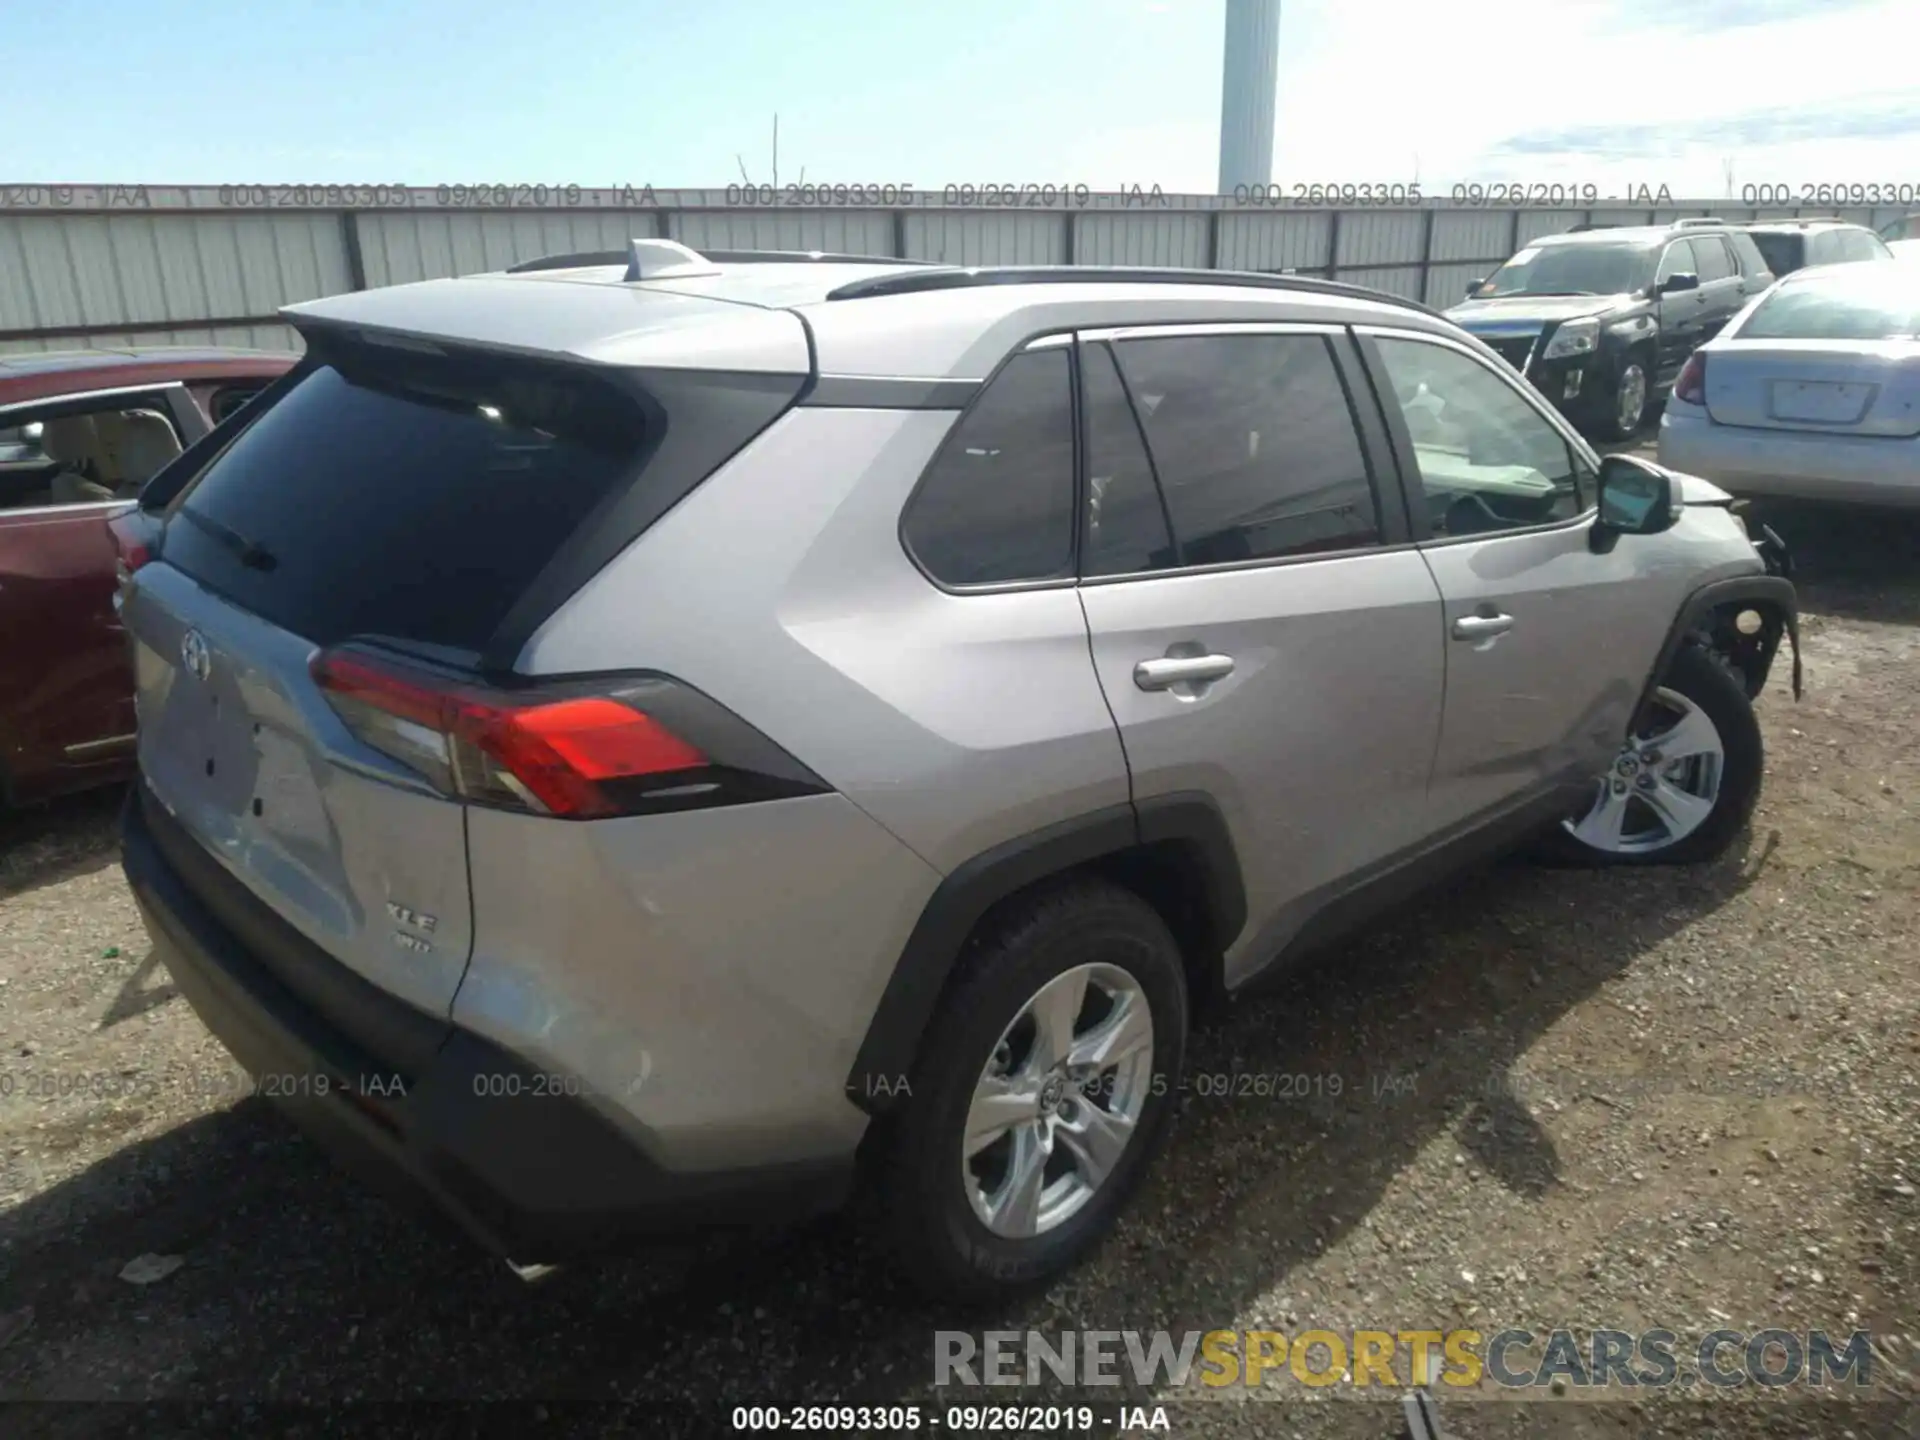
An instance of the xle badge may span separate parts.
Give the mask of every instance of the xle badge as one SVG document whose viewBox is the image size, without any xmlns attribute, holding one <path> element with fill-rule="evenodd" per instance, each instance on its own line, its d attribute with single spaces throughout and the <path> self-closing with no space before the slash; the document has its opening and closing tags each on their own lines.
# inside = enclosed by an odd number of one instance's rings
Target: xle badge
<svg viewBox="0 0 1920 1440">
<path fill-rule="evenodd" d="M 389 900 L 385 905 L 390 918 L 399 924 L 430 933 L 437 928 L 437 918 Z M 427 940 L 416 935 L 397 930 L 392 934 L 395 946 L 418 953 L 430 953 L 434 947 Z"/>
</svg>

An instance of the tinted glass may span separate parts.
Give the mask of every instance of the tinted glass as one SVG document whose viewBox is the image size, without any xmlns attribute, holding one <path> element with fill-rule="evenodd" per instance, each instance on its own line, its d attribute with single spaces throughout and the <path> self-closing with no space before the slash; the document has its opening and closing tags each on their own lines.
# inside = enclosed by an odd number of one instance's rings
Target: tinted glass
<svg viewBox="0 0 1920 1440">
<path fill-rule="evenodd" d="M 1695 256 L 1698 274 L 1703 285 L 1718 280 L 1728 278 L 1734 274 L 1734 265 L 1724 243 L 1717 237 L 1695 237 L 1688 242 Z"/>
<path fill-rule="evenodd" d="M 1120 366 L 1136 401 L 1185 565 L 1199 565 L 1350 549 L 1380 542 L 1376 506 L 1346 395 L 1325 338 L 1315 335 L 1239 335 L 1130 340 L 1118 345 Z"/>
<path fill-rule="evenodd" d="M 1804 281 L 1781 288 L 1762 301 L 1738 332 L 1738 339 L 1855 340 L 1871 341 L 1914 337 L 1920 330 L 1920 285 L 1908 277 L 1907 266 L 1900 269 L 1897 280 L 1874 266 L 1862 272 L 1838 271 L 1829 276 L 1809 275 Z"/>
<path fill-rule="evenodd" d="M 1424 342 L 1381 338 L 1376 342 L 1412 439 L 1431 529 L 1436 538 L 1478 534 L 1575 518 L 1586 509 L 1591 488 L 1584 468 L 1560 433 L 1509 384 L 1478 359 L 1449 348 Z"/>
<path fill-rule="evenodd" d="M 1647 246 L 1618 243 L 1576 243 L 1527 247 L 1518 252 L 1479 288 L 1475 298 L 1509 295 L 1595 295 L 1628 293 L 1647 285 L 1653 253 Z"/>
<path fill-rule="evenodd" d="M 1805 235 L 1783 233 L 1756 233 L 1750 236 L 1764 258 L 1770 271 L 1777 277 L 1798 269 L 1807 263 L 1805 256 Z"/>
<path fill-rule="evenodd" d="M 916 558 L 937 580 L 956 585 L 1000 583 L 1070 577 L 1072 572 L 1074 441 L 1069 351 L 1062 346 L 1015 356 L 1001 371 L 958 424 L 930 466 L 905 515 L 904 535 Z"/>
<path fill-rule="evenodd" d="M 376 633 L 465 649 L 479 649 L 523 592 L 597 503 L 635 474 L 645 429 L 638 405 L 607 382 L 579 371 L 495 359 L 422 357 L 394 354 L 339 356 L 313 370 L 246 428 L 189 489 L 165 539 L 165 559 L 280 627 L 324 645 L 357 633 Z"/>
<path fill-rule="evenodd" d="M 1169 567 L 1177 563 L 1165 511 L 1134 414 L 1108 345 L 1092 344 L 1082 348 L 1083 392 L 1085 401 L 1088 455 L 1088 486 L 1085 545 L 1082 562 L 1083 575 L 1124 574 Z"/>
</svg>

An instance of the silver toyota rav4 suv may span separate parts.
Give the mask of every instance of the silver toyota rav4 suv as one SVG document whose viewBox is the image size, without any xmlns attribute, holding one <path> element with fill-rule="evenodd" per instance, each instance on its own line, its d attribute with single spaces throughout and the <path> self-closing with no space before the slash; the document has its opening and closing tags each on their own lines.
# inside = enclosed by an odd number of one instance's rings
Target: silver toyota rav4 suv
<svg viewBox="0 0 1920 1440">
<path fill-rule="evenodd" d="M 1595 451 L 1490 350 L 1420 304 L 1315 278 L 1174 270 L 970 269 L 826 256 L 710 255 L 640 240 L 629 251 L 340 296 L 288 309 L 308 348 L 303 363 L 156 477 L 119 596 L 137 662 L 140 778 L 125 813 L 124 864 L 159 956 L 212 1032 L 335 1153 L 422 1196 L 517 1266 L 557 1262 L 640 1228 L 803 1216 L 870 1182 L 903 1267 L 938 1295 L 984 1298 L 1058 1274 L 1106 1231 L 1167 1136 L 1191 1015 L 1441 872 L 1525 841 L 1601 865 L 1701 861 L 1728 846 L 1753 807 L 1763 771 L 1755 696 L 1796 623 L 1784 552 L 1703 482 Z"/>
</svg>

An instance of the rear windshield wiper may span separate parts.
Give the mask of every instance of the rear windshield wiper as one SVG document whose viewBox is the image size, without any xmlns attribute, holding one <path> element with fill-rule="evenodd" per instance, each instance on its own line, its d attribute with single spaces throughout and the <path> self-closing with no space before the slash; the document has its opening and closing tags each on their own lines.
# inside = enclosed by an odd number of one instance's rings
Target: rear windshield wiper
<svg viewBox="0 0 1920 1440">
<path fill-rule="evenodd" d="M 265 572 L 277 567 L 277 558 L 263 546 L 236 531 L 189 508 L 182 508 L 178 513 L 178 517 L 192 524 L 212 537 L 235 554 L 243 566 Z"/>
</svg>

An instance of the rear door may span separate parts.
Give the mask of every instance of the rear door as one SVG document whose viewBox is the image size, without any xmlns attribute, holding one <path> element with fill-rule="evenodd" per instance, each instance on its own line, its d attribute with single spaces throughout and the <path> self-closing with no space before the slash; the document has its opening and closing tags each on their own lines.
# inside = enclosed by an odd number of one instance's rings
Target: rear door
<svg viewBox="0 0 1920 1440">
<path fill-rule="evenodd" d="M 122 607 L 136 641 L 140 769 L 155 798 L 200 842 L 281 916 L 354 971 L 425 1010 L 446 1013 L 469 958 L 471 927 L 463 808 L 414 771 L 359 741 L 321 695 L 308 668 L 319 649 L 358 637 L 450 664 L 471 664 L 510 610 L 588 515 L 634 478 L 650 430 L 639 405 L 612 380 L 588 371 L 451 352 L 434 356 L 343 346 L 314 355 L 313 369 L 254 418 L 170 505 L 159 559 L 136 571 Z"/>
<path fill-rule="evenodd" d="M 1644 571 L 1643 552 L 1624 542 L 1605 555 L 1589 549 L 1595 468 L 1581 445 L 1521 386 L 1461 344 L 1424 334 L 1369 328 L 1362 341 L 1378 371 L 1415 506 L 1414 531 L 1443 597 L 1446 670 L 1444 714 L 1428 800 L 1430 822 L 1438 829 L 1474 826 L 1578 797 L 1610 761 L 1624 736 L 1646 674 L 1673 612 Z"/>
<path fill-rule="evenodd" d="M 1099 679 L 1122 735 L 1136 800 L 1199 790 L 1221 805 L 1243 866 L 1251 921 L 1246 943 L 1229 951 L 1230 981 L 1263 962 L 1315 908 L 1371 867 L 1416 844 L 1426 831 L 1424 795 L 1438 723 L 1442 683 L 1438 591 L 1408 539 L 1404 509 L 1381 470 L 1386 454 L 1376 412 L 1356 410 L 1351 398 L 1363 383 L 1349 336 L 1331 326 L 1238 325 L 1127 330 L 1081 337 L 1088 484 L 1081 589 Z"/>
<path fill-rule="evenodd" d="M 1704 297 L 1699 289 L 1667 292 L 1660 288 L 1674 273 L 1698 274 L 1698 262 L 1688 242 L 1683 239 L 1668 244 L 1656 271 L 1656 291 L 1660 325 L 1658 384 L 1671 384 L 1684 361 L 1704 339 Z"/>
<path fill-rule="evenodd" d="M 1702 298 L 1701 343 L 1713 337 L 1744 305 L 1746 298 L 1739 269 L 1726 242 L 1717 235 L 1694 236 L 1687 242 L 1694 253 Z"/>
</svg>

